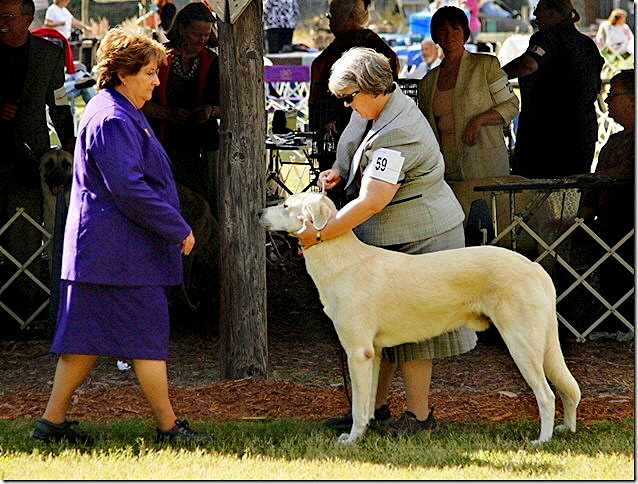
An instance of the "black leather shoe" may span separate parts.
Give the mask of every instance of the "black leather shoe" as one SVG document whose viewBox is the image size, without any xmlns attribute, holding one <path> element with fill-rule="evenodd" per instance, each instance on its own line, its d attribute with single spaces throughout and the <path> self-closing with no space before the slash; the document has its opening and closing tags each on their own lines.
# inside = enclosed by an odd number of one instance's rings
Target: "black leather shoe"
<svg viewBox="0 0 638 484">
<path fill-rule="evenodd" d="M 352 426 L 353 422 L 351 413 L 344 414 L 346 415 L 326 419 L 322 421 L 323 424 L 332 428 L 339 430 L 349 430 Z M 374 416 L 369 425 L 380 425 L 382 426 L 388 424 L 391 420 L 391 413 L 388 405 L 386 404 L 374 410 Z"/>
<path fill-rule="evenodd" d="M 52 442 L 58 442 L 65 440 L 71 443 L 78 443 L 90 445 L 94 442 L 93 438 L 82 432 L 79 432 L 71 427 L 80 423 L 76 421 L 66 421 L 60 424 L 55 424 L 45 419 L 42 418 L 37 420 L 35 428 L 32 434 L 32 437 L 38 440 L 49 443 Z"/>
<path fill-rule="evenodd" d="M 158 427 L 156 430 L 156 443 L 173 443 L 194 444 L 211 442 L 213 441 L 213 437 L 207 434 L 199 433 L 190 428 L 188 421 L 186 419 L 182 420 L 176 420 L 173 428 L 167 431 L 161 431 Z"/>
</svg>

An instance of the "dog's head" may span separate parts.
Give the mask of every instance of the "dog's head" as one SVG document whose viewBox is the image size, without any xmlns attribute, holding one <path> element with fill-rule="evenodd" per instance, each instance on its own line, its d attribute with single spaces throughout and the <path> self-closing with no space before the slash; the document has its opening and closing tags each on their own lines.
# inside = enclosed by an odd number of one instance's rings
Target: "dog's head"
<svg viewBox="0 0 638 484">
<path fill-rule="evenodd" d="M 41 179 L 43 183 L 47 187 L 51 194 L 55 196 L 69 189 L 72 182 L 73 158 L 71 154 L 66 151 L 56 147 L 46 152 L 40 159 L 39 167 Z"/>
<path fill-rule="evenodd" d="M 326 196 L 322 194 L 313 192 L 303 192 L 291 196 L 285 200 L 282 204 L 272 207 L 265 208 L 261 213 L 260 218 L 260 222 L 264 227 L 270 231 L 284 231 L 290 233 L 300 230 L 302 226 L 301 216 L 311 221 L 316 230 L 320 230 L 326 225 L 328 221 L 337 211 L 333 202 Z"/>
</svg>

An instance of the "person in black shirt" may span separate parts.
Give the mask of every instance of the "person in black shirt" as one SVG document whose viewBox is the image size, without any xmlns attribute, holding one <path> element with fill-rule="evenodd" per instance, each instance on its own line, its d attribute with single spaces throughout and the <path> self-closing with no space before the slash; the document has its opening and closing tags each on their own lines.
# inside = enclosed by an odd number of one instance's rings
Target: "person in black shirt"
<svg viewBox="0 0 638 484">
<path fill-rule="evenodd" d="M 511 173 L 531 178 L 561 178 L 576 173 L 590 172 L 598 130 L 594 103 L 601 87 L 600 73 L 604 62 L 593 40 L 578 31 L 574 24 L 581 18 L 569 0 L 540 0 L 535 10 L 539 31 L 532 35 L 526 52 L 503 67 L 509 78 L 519 78 L 521 98 L 521 109 Z"/>
</svg>

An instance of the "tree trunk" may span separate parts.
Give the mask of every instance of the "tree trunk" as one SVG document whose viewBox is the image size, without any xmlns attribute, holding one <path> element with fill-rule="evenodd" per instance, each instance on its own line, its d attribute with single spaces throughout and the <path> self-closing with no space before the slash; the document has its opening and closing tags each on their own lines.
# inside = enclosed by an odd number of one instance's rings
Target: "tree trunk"
<svg viewBox="0 0 638 484">
<path fill-rule="evenodd" d="M 263 44 L 261 0 L 253 0 L 233 25 L 228 21 L 219 23 L 221 81 L 221 144 L 219 168 L 220 285 L 220 331 L 221 377 L 231 379 L 267 376 L 267 332 L 266 309 L 265 242 L 264 230 L 258 223 L 258 211 L 263 208 L 265 201 L 265 143 L 266 121 L 263 75 Z"/>
</svg>

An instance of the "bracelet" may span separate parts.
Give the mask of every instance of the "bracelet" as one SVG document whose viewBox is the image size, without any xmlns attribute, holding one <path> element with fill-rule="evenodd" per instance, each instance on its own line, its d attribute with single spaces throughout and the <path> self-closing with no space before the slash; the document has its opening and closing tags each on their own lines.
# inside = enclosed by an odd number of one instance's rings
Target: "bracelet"
<svg viewBox="0 0 638 484">
<path fill-rule="evenodd" d="M 321 236 L 321 232 L 322 231 L 318 230 L 316 232 L 316 242 L 322 242 Z"/>
</svg>

